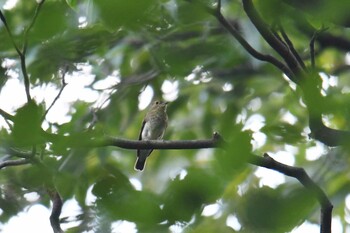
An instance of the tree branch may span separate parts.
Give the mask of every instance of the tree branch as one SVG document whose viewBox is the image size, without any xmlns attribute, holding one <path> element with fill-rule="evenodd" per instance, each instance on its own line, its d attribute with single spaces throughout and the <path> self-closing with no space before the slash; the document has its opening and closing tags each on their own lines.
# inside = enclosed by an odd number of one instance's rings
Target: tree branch
<svg viewBox="0 0 350 233">
<path fill-rule="evenodd" d="M 312 193 L 321 205 L 321 228 L 320 233 L 331 233 L 331 228 L 332 212 L 333 206 L 327 196 L 324 192 L 308 175 L 303 168 L 289 166 L 276 161 L 266 153 L 265 153 L 263 157 L 258 156 L 254 155 L 251 156 L 250 163 L 259 166 L 274 170 L 284 174 L 288 176 L 296 178 L 304 187 Z"/>
<path fill-rule="evenodd" d="M 15 49 L 18 54 L 22 54 L 22 53 L 18 47 L 15 41 L 14 42 L 14 38 L 10 29 L 7 23 L 7 21 L 1 10 L 0 11 L 0 18 L 4 25 L 8 34 L 13 45 Z"/>
<path fill-rule="evenodd" d="M 45 0 L 41 0 L 38 4 L 36 9 L 32 20 L 30 24 L 27 28 L 24 33 L 24 38 L 22 52 L 17 45 L 14 40 L 13 34 L 11 32 L 10 28 L 9 28 L 5 17 L 0 10 L 0 18 L 4 25 L 15 49 L 20 58 L 21 67 L 24 80 L 25 90 L 26 95 L 28 103 L 31 99 L 30 90 L 30 84 L 29 77 L 26 66 L 26 55 L 28 40 L 28 36 L 29 32 L 34 25 L 40 10 Z"/>
<path fill-rule="evenodd" d="M 322 121 L 322 114 L 325 106 L 321 104 L 324 100 L 320 93 L 317 81 L 318 74 L 311 73 L 304 69 L 288 46 L 280 41 L 271 31 L 268 26 L 263 20 L 255 9 L 251 0 L 242 0 L 244 9 L 249 18 L 265 40 L 285 61 L 292 74 L 288 77 L 301 88 L 306 105 L 309 112 L 309 123 L 311 131 L 312 131 L 311 136 L 329 146 L 334 146 L 345 145 L 349 138 L 350 132 L 340 130 L 332 129 L 324 125 Z"/>
<path fill-rule="evenodd" d="M 284 40 L 288 46 L 293 55 L 296 59 L 302 68 L 302 69 L 306 70 L 306 68 L 305 64 L 300 56 L 296 50 L 292 42 L 289 38 L 283 27 L 280 25 L 278 25 L 279 29 Z"/>
<path fill-rule="evenodd" d="M 54 105 L 57 101 L 61 95 L 64 89 L 67 85 L 67 84 L 65 80 L 65 76 L 68 70 L 68 66 L 66 66 L 62 74 L 62 85 L 57 95 L 51 104 L 47 109 L 41 119 L 41 121 L 43 121 L 50 110 Z"/>
<path fill-rule="evenodd" d="M 1 109 L 0 110 L 0 115 L 4 118 L 11 121 L 14 121 L 14 116 Z"/>
<path fill-rule="evenodd" d="M 50 216 L 50 220 L 51 226 L 54 232 L 55 233 L 63 233 L 63 231 L 60 226 L 60 215 L 62 210 L 63 202 L 60 195 L 56 189 L 54 188 L 47 188 L 47 192 L 53 204 L 52 211 Z"/>
<path fill-rule="evenodd" d="M 300 83 L 301 81 L 299 76 L 303 74 L 303 70 L 301 68 L 297 59 L 293 55 L 289 48 L 276 37 L 262 19 L 254 7 L 251 0 L 242 0 L 244 9 L 249 18 L 261 35 L 270 46 L 282 57 L 287 64 L 289 68 L 292 72 L 292 76 L 289 76 L 290 79 L 296 83 Z"/>
<path fill-rule="evenodd" d="M 218 133 L 214 133 L 212 139 L 196 140 L 179 140 L 175 141 L 159 140 L 139 141 L 141 140 L 132 140 L 109 137 L 99 139 L 95 138 L 91 138 L 91 135 L 86 133 L 67 136 L 60 135 L 43 132 L 43 136 L 50 142 L 64 145 L 69 148 L 90 147 L 99 147 L 112 146 L 121 148 L 126 149 L 194 149 L 215 148 L 219 148 L 226 143 L 221 137 Z"/>
<path fill-rule="evenodd" d="M 84 146 L 95 147 L 114 146 L 126 149 L 192 149 L 215 148 L 220 148 L 224 149 L 228 144 L 222 138 L 218 133 L 214 133 L 212 139 L 202 140 L 189 140 L 169 141 L 155 140 L 145 141 L 131 140 L 112 138 L 107 138 L 100 140 L 94 139 L 90 139 L 90 137 L 85 137 L 88 141 L 82 143 L 84 137 L 80 136 L 59 136 L 65 138 L 64 142 L 71 143 L 66 147 L 77 147 Z M 263 157 L 251 155 L 248 163 L 274 170 L 295 178 L 308 190 L 310 190 L 321 205 L 321 233 L 328 233 L 331 226 L 332 205 L 327 196 L 323 191 L 307 174 L 304 169 L 290 166 L 277 162 L 266 153 Z M 52 137 L 50 141 L 61 141 L 62 139 Z"/>
<path fill-rule="evenodd" d="M 39 14 L 41 8 L 45 1 L 46 0 L 41 0 L 38 4 L 36 8 L 35 12 L 30 24 L 27 28 L 24 33 L 24 39 L 22 52 L 25 57 L 25 55 L 27 50 L 28 40 L 28 36 L 29 32 L 32 28 L 34 25 Z"/>
<path fill-rule="evenodd" d="M 7 160 L 3 162 L 0 163 L 0 169 L 2 169 L 6 167 L 13 166 L 17 166 L 26 164 L 30 164 L 31 163 L 31 159 L 23 158 L 25 159 L 11 160 Z"/>
<path fill-rule="evenodd" d="M 221 1 L 219 1 L 217 7 L 218 8 L 214 10 L 210 8 L 206 8 L 208 12 L 216 18 L 220 23 L 241 45 L 247 52 L 255 58 L 262 61 L 268 62 L 275 66 L 289 77 L 293 77 L 292 73 L 287 66 L 274 57 L 270 55 L 266 55 L 259 52 L 252 47 L 241 35 L 225 18 L 222 14 L 220 9 L 221 5 Z"/>
</svg>

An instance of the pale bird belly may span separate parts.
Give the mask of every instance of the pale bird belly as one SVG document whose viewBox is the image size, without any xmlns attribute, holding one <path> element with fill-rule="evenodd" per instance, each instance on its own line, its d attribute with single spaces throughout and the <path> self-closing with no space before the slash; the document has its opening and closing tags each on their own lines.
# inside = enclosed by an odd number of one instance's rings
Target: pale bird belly
<svg viewBox="0 0 350 233">
<path fill-rule="evenodd" d="M 164 131 L 164 125 L 162 124 L 151 124 L 151 122 L 146 122 L 144 126 L 144 128 L 142 134 L 142 139 L 145 140 L 152 140 L 161 139 L 163 135 Z"/>
</svg>

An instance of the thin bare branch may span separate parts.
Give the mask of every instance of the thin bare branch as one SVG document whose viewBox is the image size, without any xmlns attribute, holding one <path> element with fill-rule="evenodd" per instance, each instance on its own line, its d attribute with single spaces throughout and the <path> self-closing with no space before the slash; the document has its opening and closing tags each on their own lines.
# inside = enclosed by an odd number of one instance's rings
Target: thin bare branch
<svg viewBox="0 0 350 233">
<path fill-rule="evenodd" d="M 300 56 L 296 50 L 292 42 L 289 38 L 283 27 L 280 25 L 278 25 L 278 27 L 285 42 L 296 59 L 299 63 L 301 67 L 305 70 L 306 70 L 306 68 L 305 64 Z"/>
<path fill-rule="evenodd" d="M 24 82 L 27 100 L 28 102 L 31 101 L 30 89 L 30 85 L 29 76 L 27 71 L 26 62 L 26 55 L 28 40 L 28 36 L 29 32 L 35 23 L 36 20 L 40 10 L 45 0 L 41 0 L 37 6 L 34 15 L 30 24 L 25 31 L 24 34 L 23 48 L 21 53 L 19 53 L 21 64 L 22 73 L 24 78 Z"/>
<path fill-rule="evenodd" d="M 45 1 L 46 0 L 41 0 L 38 4 L 35 11 L 34 15 L 31 21 L 31 22 L 27 28 L 24 33 L 24 39 L 22 53 L 24 57 L 26 54 L 28 42 L 28 36 L 30 31 L 34 25 L 39 14 L 41 8 Z"/>
<path fill-rule="evenodd" d="M 48 113 L 60 97 L 64 89 L 67 85 L 66 81 L 65 80 L 65 76 L 68 70 L 68 66 L 66 66 L 62 74 L 62 85 L 57 95 L 51 104 L 47 109 L 42 117 L 41 121 L 43 121 Z"/>
</svg>

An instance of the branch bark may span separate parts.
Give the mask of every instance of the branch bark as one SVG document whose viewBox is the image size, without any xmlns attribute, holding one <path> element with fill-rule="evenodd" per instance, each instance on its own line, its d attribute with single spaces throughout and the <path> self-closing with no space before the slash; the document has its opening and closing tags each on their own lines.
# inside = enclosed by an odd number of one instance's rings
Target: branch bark
<svg viewBox="0 0 350 233">
<path fill-rule="evenodd" d="M 61 197 L 57 190 L 54 188 L 48 188 L 47 191 L 51 200 L 53 205 L 52 207 L 52 211 L 50 217 L 50 222 L 54 233 L 61 233 L 65 232 L 61 229 L 60 222 L 60 215 L 62 210 L 63 202 Z"/>
<path fill-rule="evenodd" d="M 0 169 L 2 169 L 6 167 L 13 166 L 18 166 L 26 164 L 30 164 L 32 162 L 31 159 L 29 159 L 23 158 L 25 159 L 11 160 L 7 160 L 3 162 L 0 163 Z"/>
<path fill-rule="evenodd" d="M 302 91 L 304 100 L 309 113 L 309 125 L 312 133 L 309 135 L 329 146 L 334 146 L 345 145 L 350 137 L 350 132 L 346 131 L 333 129 L 325 126 L 322 120 L 322 114 L 327 105 L 322 104 L 325 100 L 323 96 L 321 96 L 319 88 L 317 85 L 318 74 L 309 71 L 302 66 L 289 47 L 278 39 L 272 32 L 256 10 L 251 0 L 242 0 L 244 9 L 249 18 L 265 40 L 283 59 L 286 63 L 292 74 L 288 77 L 300 87 Z M 288 44 L 291 44 L 290 40 Z"/>
<path fill-rule="evenodd" d="M 250 161 L 252 164 L 270 169 L 277 171 L 285 175 L 296 178 L 303 186 L 313 194 L 320 204 L 321 208 L 321 219 L 320 223 L 321 227 L 320 232 L 323 233 L 331 233 L 331 228 L 332 212 L 333 206 L 327 196 L 324 192 L 308 175 L 303 168 L 298 167 L 294 167 L 283 164 L 275 160 L 266 153 L 265 153 L 263 157 L 252 155 Z"/>
</svg>

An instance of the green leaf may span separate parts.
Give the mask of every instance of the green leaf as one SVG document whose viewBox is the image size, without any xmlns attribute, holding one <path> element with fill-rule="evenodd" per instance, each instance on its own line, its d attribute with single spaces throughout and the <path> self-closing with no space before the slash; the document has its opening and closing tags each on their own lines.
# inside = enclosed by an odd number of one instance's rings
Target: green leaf
<svg viewBox="0 0 350 233">
<path fill-rule="evenodd" d="M 149 21 L 152 16 L 148 14 L 152 7 L 156 2 L 155 0 L 146 0 L 142 1 L 134 0 L 125 1 L 121 0 L 116 0 L 112 1 L 108 0 L 94 0 L 93 2 L 97 9 L 99 13 L 99 18 L 105 25 L 113 30 L 117 29 L 124 26 L 128 28 L 139 28 L 144 25 Z"/>
</svg>

